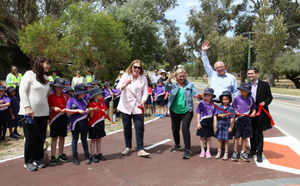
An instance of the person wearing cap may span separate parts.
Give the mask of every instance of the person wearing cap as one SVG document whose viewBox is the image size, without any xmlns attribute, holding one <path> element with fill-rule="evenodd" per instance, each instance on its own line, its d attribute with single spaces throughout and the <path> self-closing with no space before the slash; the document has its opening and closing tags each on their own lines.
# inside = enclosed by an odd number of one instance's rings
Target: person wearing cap
<svg viewBox="0 0 300 186">
<path fill-rule="evenodd" d="M 5 96 L 6 91 L 6 87 L 2 85 L 0 85 L 0 141 L 5 141 L 5 136 L 7 128 L 7 122 L 9 119 L 9 108 L 11 100 L 10 99 L 6 94 Z"/>
<path fill-rule="evenodd" d="M 234 142 L 234 151 L 231 158 L 232 161 L 238 161 L 238 149 L 239 139 L 242 138 L 242 148 L 240 156 L 240 158 L 247 162 L 250 161 L 248 157 L 248 154 L 245 152 L 247 139 L 252 137 L 252 129 L 251 118 L 254 118 L 256 113 L 256 105 L 254 100 L 252 96 L 251 95 L 251 85 L 248 83 L 242 83 L 238 88 L 240 91 L 240 96 L 236 97 L 234 100 L 232 105 L 235 110 L 236 115 L 237 113 L 237 118 L 235 119 L 233 131 L 233 136 L 235 137 Z M 245 116 L 240 114 L 251 114 L 251 116 Z"/>
<path fill-rule="evenodd" d="M 10 105 L 9 109 L 10 115 L 8 122 L 8 126 L 10 134 L 9 138 L 12 139 L 17 139 L 22 136 L 17 132 L 17 130 L 18 126 L 22 126 L 22 124 L 23 123 L 19 122 L 22 118 L 21 117 L 18 113 L 20 109 L 20 103 L 19 99 L 16 94 L 16 88 L 15 90 L 14 86 L 9 86 L 7 89 L 8 95 L 10 100 Z M 14 127 L 14 131 L 13 129 Z"/>
<path fill-rule="evenodd" d="M 72 144 L 73 160 L 72 160 L 75 165 L 79 165 L 80 163 L 78 159 L 77 145 L 79 136 L 80 133 L 82 145 L 84 152 L 85 158 L 85 162 L 88 166 L 91 162 L 89 155 L 88 145 L 87 140 L 87 136 L 89 129 L 88 119 L 87 115 L 89 114 L 89 107 L 88 102 L 89 101 L 85 100 L 85 95 L 88 93 L 86 85 L 82 83 L 80 84 L 75 85 L 74 90 L 74 94 L 73 92 L 74 97 L 69 99 L 67 103 L 66 109 L 68 115 L 71 115 L 71 123 L 70 128 L 72 132 Z M 74 111 L 78 113 L 73 113 Z"/>
<path fill-rule="evenodd" d="M 93 84 L 95 88 L 96 87 L 99 87 L 101 91 L 102 89 L 102 87 L 98 80 L 94 80 Z"/>
<path fill-rule="evenodd" d="M 117 80 L 114 84 L 114 86 L 112 90 L 113 96 L 114 94 L 113 103 L 113 107 L 114 111 L 113 109 L 114 114 L 118 117 L 120 117 L 120 112 L 117 108 L 117 107 L 119 103 L 120 98 L 122 91 L 120 91 L 117 89 L 116 88 L 117 84 L 118 86 L 119 80 Z"/>
<path fill-rule="evenodd" d="M 85 80 L 86 78 L 86 83 L 93 83 L 95 79 L 95 75 L 94 75 L 92 70 L 90 68 L 89 70 L 88 68 L 86 77 Z"/>
<path fill-rule="evenodd" d="M 180 133 L 179 135 L 181 123 L 182 123 L 182 131 L 185 147 L 184 153 L 183 155 L 183 159 L 190 159 L 190 153 L 189 151 L 191 147 L 190 126 L 193 115 L 194 106 L 193 103 L 193 97 L 197 96 L 198 94 L 193 83 L 188 81 L 187 74 L 185 70 L 180 68 L 174 73 L 176 75 L 170 74 L 168 79 L 165 83 L 166 87 L 166 91 L 171 91 L 170 96 L 168 103 L 168 108 L 170 109 L 170 113 L 172 126 L 172 132 L 175 144 L 171 151 L 171 152 L 175 152 L 181 149 L 180 142 Z M 175 75 L 176 83 L 171 82 Z"/>
<path fill-rule="evenodd" d="M 75 85 L 80 84 L 86 84 L 86 80 L 82 75 L 81 77 L 81 73 L 78 69 L 76 72 L 76 77 L 73 77 L 72 80 L 71 86 L 74 90 Z"/>
<path fill-rule="evenodd" d="M 251 148 L 250 152 L 247 154 L 250 156 L 257 155 L 257 162 L 261 163 L 263 161 L 262 156 L 264 139 L 263 132 L 264 131 L 272 128 L 271 124 L 270 119 L 265 112 L 261 112 L 259 116 L 252 118 L 251 119 L 253 136 L 254 137 L 250 138 Z M 252 88 L 251 89 L 252 94 L 251 95 L 255 101 L 256 105 L 257 110 L 260 104 L 268 111 L 269 111 L 268 106 L 272 101 L 273 98 L 271 92 L 269 84 L 265 82 L 258 78 L 259 74 L 257 69 L 251 66 L 248 70 L 248 76 L 251 83 L 250 83 Z"/>
<path fill-rule="evenodd" d="M 157 83 L 158 82 L 158 78 L 159 80 L 161 76 L 158 74 L 158 69 L 155 69 L 154 71 L 154 75 L 153 75 L 150 77 L 151 81 L 152 82 Z"/>
<path fill-rule="evenodd" d="M 222 142 L 225 141 L 225 150 L 223 158 L 223 160 L 227 160 L 228 158 L 229 139 L 233 139 L 232 132 L 232 131 L 234 124 L 234 115 L 230 115 L 230 113 L 232 114 L 236 113 L 235 112 L 234 108 L 229 104 L 232 102 L 232 97 L 231 92 L 227 91 L 224 91 L 219 97 L 221 104 L 219 107 L 229 113 L 226 113 L 219 109 L 217 109 L 217 113 L 215 113 L 214 118 L 214 129 L 215 135 L 218 140 L 218 152 L 216 156 L 214 157 L 217 159 L 221 158 L 221 152 Z"/>
<path fill-rule="evenodd" d="M 229 73 L 225 70 L 225 66 L 223 62 L 219 61 L 217 61 L 214 65 L 214 70 L 211 66 L 208 58 L 206 52 L 211 46 L 209 46 L 209 42 L 205 40 L 202 44 L 202 53 L 201 57 L 203 64 L 205 70 L 211 82 L 210 87 L 214 89 L 215 90 L 216 98 L 213 99 L 214 102 L 219 103 L 220 103 L 219 97 L 223 91 L 227 90 L 231 92 L 232 93 L 234 98 L 238 96 L 239 96 L 239 92 L 237 88 L 238 86 L 237 80 L 235 76 Z"/>
<path fill-rule="evenodd" d="M 211 104 L 212 98 L 216 97 L 212 88 L 205 88 L 203 93 L 206 100 L 199 103 L 199 104 L 196 111 L 197 113 L 197 122 L 198 120 L 196 136 L 200 136 L 200 140 L 201 152 L 199 157 L 204 158 L 206 155 L 206 158 L 210 159 L 211 157 L 210 149 L 211 145 L 211 136 L 214 136 L 214 130 L 213 126 L 214 120 L 214 116 L 217 112 L 217 108 L 213 105 Z M 204 147 L 204 143 L 205 139 L 207 142 L 207 148 L 206 153 Z"/>
<path fill-rule="evenodd" d="M 55 158 L 56 153 L 57 137 L 59 137 L 59 154 L 57 159 L 63 162 L 67 162 L 69 161 L 66 155 L 63 151 L 64 151 L 64 144 L 65 138 L 67 135 L 67 130 L 68 118 L 66 112 L 66 106 L 67 102 L 70 98 L 62 92 L 65 87 L 65 80 L 62 78 L 57 78 L 56 80 L 55 78 L 53 85 L 52 85 L 54 89 L 54 93 L 49 96 L 48 98 L 48 102 L 50 110 L 50 118 L 49 123 L 50 127 L 51 147 L 51 156 L 50 165 L 56 165 L 56 156 Z"/>
<path fill-rule="evenodd" d="M 119 74 L 115 81 L 115 82 L 121 79 L 124 73 L 124 70 L 120 70 Z"/>
<path fill-rule="evenodd" d="M 89 106 L 90 110 L 89 117 L 89 139 L 91 139 L 90 145 L 91 153 L 91 158 L 92 162 L 97 163 L 100 161 L 104 161 L 107 160 L 103 156 L 101 152 L 101 139 L 106 136 L 105 129 L 105 125 L 104 123 L 105 119 L 104 115 L 98 110 L 102 110 L 104 113 L 107 109 L 103 100 L 103 93 L 104 93 L 99 87 L 95 87 L 90 90 L 90 101 Z"/>
<path fill-rule="evenodd" d="M 165 114 L 165 86 L 163 85 L 163 81 L 164 80 L 160 79 L 158 81 L 158 86 L 156 88 L 154 100 L 156 101 L 156 105 L 158 105 L 158 111 L 156 115 L 154 116 L 157 117 L 163 118 L 165 117 L 164 112 Z M 161 111 L 161 115 L 160 113 Z"/>
<path fill-rule="evenodd" d="M 54 68 L 51 70 L 51 74 L 53 75 L 49 76 L 48 75 L 49 81 L 53 81 L 53 83 L 55 79 L 59 78 L 61 77 L 57 76 L 57 70 L 58 69 Z"/>
<path fill-rule="evenodd" d="M 144 150 L 144 123 L 142 114 L 142 110 L 138 106 L 144 106 L 148 96 L 148 91 L 147 80 L 144 74 L 144 70 L 141 61 L 135 59 L 126 70 L 119 83 L 117 86 L 117 89 L 122 92 L 119 103 L 117 109 L 122 112 L 122 118 L 124 131 L 124 135 L 126 148 L 122 153 L 123 155 L 127 155 L 131 152 L 132 144 L 132 120 L 134 121 L 134 125 L 136 133 L 137 153 L 138 156 L 149 156 L 150 154 Z"/>
<path fill-rule="evenodd" d="M 48 96 L 50 93 L 49 78 L 44 74 L 47 73 L 50 67 L 51 60 L 48 58 L 39 56 L 41 57 L 37 57 L 32 66 L 32 70 L 27 71 L 24 75 L 20 84 L 20 108 L 19 115 L 24 116 L 25 114 L 29 117 L 34 118 L 34 123 L 32 124 L 23 123 L 23 127 L 26 140 L 25 139 L 24 158 L 24 167 L 29 171 L 35 171 L 39 168 L 43 168 L 46 166 L 42 160 L 44 156 L 44 139 L 46 139 L 46 135 L 47 125 L 49 117 L 50 112 L 48 102 Z"/>
<path fill-rule="evenodd" d="M 162 82 L 167 81 L 168 77 L 166 71 L 164 70 L 163 69 L 160 73 L 161 77 L 159 78 L 163 80 L 164 81 Z"/>
<path fill-rule="evenodd" d="M 17 97 L 19 97 L 19 86 L 22 78 L 22 74 L 17 72 L 17 67 L 13 65 L 11 67 L 11 72 L 7 75 L 6 79 L 7 87 L 12 86 L 16 89 Z"/>
</svg>

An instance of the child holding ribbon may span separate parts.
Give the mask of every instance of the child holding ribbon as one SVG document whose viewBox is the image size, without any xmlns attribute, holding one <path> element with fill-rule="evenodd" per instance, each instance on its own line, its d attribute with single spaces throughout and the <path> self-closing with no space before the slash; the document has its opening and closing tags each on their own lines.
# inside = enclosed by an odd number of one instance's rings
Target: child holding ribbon
<svg viewBox="0 0 300 186">
<path fill-rule="evenodd" d="M 218 159 L 221 157 L 221 152 L 222 142 L 224 139 L 225 143 L 225 152 L 223 157 L 223 161 L 228 159 L 228 152 L 229 142 L 228 140 L 233 138 L 232 135 L 232 131 L 234 123 L 234 115 L 230 115 L 230 113 L 234 114 L 235 112 L 234 108 L 229 104 L 232 102 L 231 92 L 227 91 L 224 91 L 219 97 L 220 100 L 222 104 L 219 107 L 229 113 L 227 113 L 217 108 L 217 112 L 214 116 L 214 127 L 215 135 L 218 140 L 218 152 L 215 158 Z"/>
<path fill-rule="evenodd" d="M 217 113 L 217 109 L 211 104 L 212 98 L 216 97 L 212 88 L 205 88 L 204 93 L 204 97 L 206 100 L 199 103 L 199 104 L 196 111 L 197 113 L 197 119 L 198 123 L 197 128 L 198 129 L 196 135 L 200 136 L 200 140 L 201 152 L 199 157 L 203 158 L 204 157 L 209 158 L 207 159 L 211 158 L 210 148 L 211 144 L 211 136 L 214 136 L 213 120 L 213 116 Z M 207 151 L 205 152 L 204 146 L 204 142 L 205 138 L 207 141 Z"/>
<path fill-rule="evenodd" d="M 105 118 L 103 114 L 107 109 L 103 99 L 103 93 L 104 93 L 99 87 L 95 87 L 90 90 L 90 101 L 89 106 L 90 110 L 89 117 L 89 139 L 91 139 L 90 147 L 91 151 L 91 158 L 92 162 L 97 163 L 100 161 L 105 161 L 106 159 L 102 156 L 101 149 L 101 140 L 106 134 L 104 129 L 105 127 L 104 122 Z"/>
<path fill-rule="evenodd" d="M 238 149 L 239 139 L 242 138 L 242 148 L 241 152 L 240 157 L 244 161 L 249 162 L 248 154 L 245 152 L 246 146 L 246 142 L 247 138 L 252 137 L 252 131 L 251 118 L 255 117 L 256 111 L 256 105 L 254 100 L 252 96 L 251 95 L 251 85 L 248 83 L 242 83 L 238 88 L 240 91 L 240 96 L 236 97 L 233 102 L 232 106 L 233 106 L 237 115 L 236 119 L 235 119 L 233 131 L 233 136 L 235 137 L 234 146 L 234 150 L 233 154 L 231 158 L 232 161 L 238 161 Z M 252 113 L 251 114 L 250 116 L 241 115 L 242 114 L 248 114 Z"/>
</svg>

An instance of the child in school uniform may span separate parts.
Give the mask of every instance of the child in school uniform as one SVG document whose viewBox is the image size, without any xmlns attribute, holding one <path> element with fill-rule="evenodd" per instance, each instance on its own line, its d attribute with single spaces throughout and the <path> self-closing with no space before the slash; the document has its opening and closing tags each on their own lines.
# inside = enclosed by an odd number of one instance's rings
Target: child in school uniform
<svg viewBox="0 0 300 186">
<path fill-rule="evenodd" d="M 238 88 L 240 91 L 240 96 L 236 97 L 233 102 L 232 106 L 233 106 L 237 115 L 236 119 L 235 119 L 233 131 L 233 136 L 235 137 L 234 146 L 234 151 L 231 158 L 232 161 L 238 161 L 238 149 L 239 139 L 242 138 L 242 148 L 241 152 L 240 157 L 243 161 L 249 162 L 248 154 L 245 152 L 246 146 L 246 142 L 247 138 L 251 138 L 252 136 L 252 129 L 251 118 L 255 117 L 256 111 L 256 105 L 254 100 L 251 95 L 251 85 L 248 83 L 242 83 Z M 251 116 L 247 116 L 241 115 L 239 114 L 251 114 Z"/>
<path fill-rule="evenodd" d="M 164 80 L 160 79 L 158 81 L 158 86 L 156 88 L 155 93 L 155 97 L 156 105 L 158 105 L 158 113 L 154 116 L 157 117 L 163 118 L 165 117 L 164 112 L 165 114 L 165 98 L 164 100 L 165 96 L 165 86 L 163 85 L 163 81 Z"/>
<path fill-rule="evenodd" d="M 63 89 L 63 93 L 67 94 L 66 93 L 66 89 L 71 86 L 71 84 L 70 80 L 65 80 L 65 88 Z"/>
<path fill-rule="evenodd" d="M 74 89 L 73 91 L 72 87 L 68 87 L 64 89 L 67 90 L 65 92 L 66 96 L 67 94 L 69 98 L 72 98 L 73 96 Z"/>
<path fill-rule="evenodd" d="M 165 91 L 165 99 L 164 97 L 165 101 L 166 109 L 165 107 L 166 110 L 166 116 L 169 116 L 169 108 L 167 106 L 169 99 L 169 97 L 171 93 L 171 91 L 167 91 L 166 93 Z"/>
<path fill-rule="evenodd" d="M 196 136 L 200 136 L 200 140 L 201 152 L 199 157 L 203 158 L 204 157 L 209 158 L 207 159 L 211 158 L 210 148 L 211 144 L 211 136 L 214 136 L 213 120 L 213 116 L 216 114 L 217 110 L 210 102 L 212 101 L 212 98 L 216 97 L 212 88 L 205 88 L 204 93 L 204 98 L 209 102 L 204 101 L 200 102 L 196 110 L 197 114 L 198 123 L 197 127 L 197 131 Z M 204 142 L 205 138 L 207 141 L 207 148 L 206 153 L 204 147 Z"/>
<path fill-rule="evenodd" d="M 50 91 L 52 95 L 54 91 L 52 84 L 53 86 L 54 81 L 50 81 L 49 83 L 50 87 Z"/>
<path fill-rule="evenodd" d="M 17 132 L 17 130 L 18 126 L 22 126 L 22 124 L 23 123 L 19 122 L 22 118 L 21 117 L 18 113 L 20 109 L 20 102 L 18 96 L 17 98 L 16 89 L 15 90 L 14 86 L 9 86 L 7 89 L 8 95 L 10 99 L 11 100 L 9 109 L 10 115 L 10 117 L 8 121 L 8 126 L 10 134 L 9 139 L 17 139 L 22 136 Z M 14 131 L 13 129 L 14 127 Z"/>
<path fill-rule="evenodd" d="M 110 110 L 109 106 L 109 102 L 112 100 L 112 96 L 113 94 L 111 88 L 111 84 L 108 82 L 107 81 L 104 85 L 104 98 L 105 104 L 107 108 L 107 113 L 109 113 L 109 108 Z M 111 109 L 113 109 L 112 107 Z"/>
<path fill-rule="evenodd" d="M 71 123 L 70 128 L 72 131 L 72 146 L 73 158 L 73 162 L 75 165 L 79 165 L 80 163 L 78 159 L 77 145 L 78 141 L 79 135 L 80 134 L 85 157 L 85 162 L 88 166 L 91 162 L 89 158 L 89 153 L 87 139 L 87 134 L 89 130 L 89 127 L 87 114 L 89 113 L 88 102 L 84 99 L 86 94 L 88 93 L 86 85 L 82 83 L 83 84 L 78 84 L 74 86 L 74 94 L 73 92 L 74 97 L 69 99 L 67 103 L 66 109 L 68 115 L 71 115 Z M 72 111 L 78 113 L 71 113 Z"/>
<path fill-rule="evenodd" d="M 92 82 L 88 82 L 86 86 L 87 86 L 87 90 L 88 92 L 85 97 L 85 98 L 88 102 L 90 96 L 89 92 L 93 87 L 93 86 Z"/>
<path fill-rule="evenodd" d="M 107 110 L 103 98 L 103 94 L 104 92 L 98 87 L 94 87 L 94 88 L 90 90 L 90 101 L 89 106 L 90 110 L 89 117 L 89 139 L 91 139 L 90 147 L 91 151 L 91 158 L 92 162 L 97 163 L 100 161 L 104 161 L 107 160 L 103 156 L 101 152 L 101 139 L 106 136 L 104 123 L 105 117 L 98 111 L 101 110 L 104 112 Z"/>
<path fill-rule="evenodd" d="M 63 162 L 67 162 L 69 161 L 66 155 L 63 151 L 64 151 L 64 146 L 65 138 L 67 135 L 67 130 L 68 118 L 66 112 L 66 108 L 67 102 L 70 98 L 62 92 L 65 87 L 65 80 L 62 78 L 56 78 L 53 85 L 54 93 L 48 96 L 48 102 L 50 110 L 50 118 L 49 123 L 50 127 L 51 147 L 51 156 L 50 165 L 56 165 L 56 156 L 55 158 L 56 153 L 57 137 L 59 137 L 59 151 L 57 159 Z"/>
<path fill-rule="evenodd" d="M 145 103 L 145 117 L 151 117 L 151 105 L 153 102 L 152 92 L 151 83 L 152 82 L 148 81 L 148 97 Z"/>
<path fill-rule="evenodd" d="M 6 94 L 5 96 L 6 88 L 6 87 L 2 85 L 0 85 L 0 142 L 3 141 L 5 141 L 5 136 L 7 128 L 7 122 L 9 118 L 10 115 L 9 114 L 10 99 Z"/>
<path fill-rule="evenodd" d="M 228 114 L 230 113 L 235 114 L 234 108 L 229 104 L 233 101 L 232 100 L 231 92 L 227 91 L 223 91 L 221 95 L 219 97 L 220 102 L 221 100 L 221 104 L 219 107 L 229 113 L 225 113 L 225 112 L 219 109 L 218 109 L 216 114 L 214 116 L 214 127 L 215 135 L 218 140 L 218 152 L 215 158 L 218 159 L 221 157 L 221 150 L 223 139 L 225 142 L 225 150 L 223 158 L 223 160 L 227 160 L 228 158 L 228 152 L 229 142 L 228 140 L 233 138 L 232 135 L 232 131 L 234 123 L 234 115 L 232 115 Z"/>
<path fill-rule="evenodd" d="M 122 91 L 117 90 L 116 87 L 118 85 L 119 81 L 118 79 L 114 84 L 114 88 L 112 90 L 113 96 L 114 94 L 113 103 L 114 108 L 113 112 L 114 110 L 114 114 L 118 119 L 120 116 L 120 112 L 117 108 L 120 100 L 120 98 Z"/>
<path fill-rule="evenodd" d="M 151 85 L 152 92 L 152 96 L 153 102 L 152 101 L 151 106 L 152 116 L 155 116 L 156 110 L 156 103 L 155 98 L 156 88 L 157 86 L 155 82 L 152 82 Z"/>
</svg>

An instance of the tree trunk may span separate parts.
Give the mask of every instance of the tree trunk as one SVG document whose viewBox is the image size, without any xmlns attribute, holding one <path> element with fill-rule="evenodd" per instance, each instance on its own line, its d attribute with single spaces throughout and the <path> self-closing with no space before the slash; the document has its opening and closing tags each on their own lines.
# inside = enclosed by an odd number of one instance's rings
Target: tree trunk
<svg viewBox="0 0 300 186">
<path fill-rule="evenodd" d="M 267 74 L 267 82 L 269 83 L 270 87 L 274 87 L 275 85 L 275 75 L 273 74 Z"/>
<path fill-rule="evenodd" d="M 290 80 L 294 83 L 296 88 L 299 89 L 300 89 L 300 80 L 299 82 L 300 78 L 299 79 L 298 74 L 292 74 L 294 75 L 286 74 L 286 78 Z"/>
</svg>

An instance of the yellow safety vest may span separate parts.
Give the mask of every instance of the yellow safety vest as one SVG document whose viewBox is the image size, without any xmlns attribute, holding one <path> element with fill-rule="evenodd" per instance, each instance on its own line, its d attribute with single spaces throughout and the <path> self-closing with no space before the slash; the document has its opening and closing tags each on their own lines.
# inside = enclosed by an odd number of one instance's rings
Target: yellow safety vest
<svg viewBox="0 0 300 186">
<path fill-rule="evenodd" d="M 73 77 L 74 87 L 77 83 L 75 78 L 77 77 Z M 83 83 L 83 78 L 84 77 L 80 76 L 80 80 L 79 83 Z"/>
<path fill-rule="evenodd" d="M 53 81 L 58 78 L 59 78 L 61 77 L 57 76 L 53 78 L 52 76 L 48 76 L 49 80 L 49 82 Z"/>
<path fill-rule="evenodd" d="M 86 83 L 91 82 L 92 82 L 92 75 L 87 75 L 86 78 Z"/>
<path fill-rule="evenodd" d="M 11 75 L 11 81 L 16 82 L 16 80 L 19 84 L 18 85 L 19 85 L 22 78 L 22 74 L 20 73 L 18 73 L 18 78 L 16 78 L 16 77 L 12 72 Z M 8 86 L 14 86 L 15 89 L 17 85 L 16 84 L 8 84 Z"/>
</svg>

